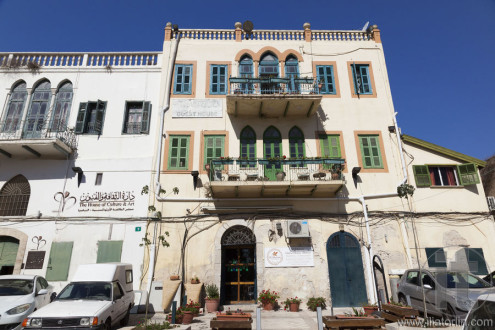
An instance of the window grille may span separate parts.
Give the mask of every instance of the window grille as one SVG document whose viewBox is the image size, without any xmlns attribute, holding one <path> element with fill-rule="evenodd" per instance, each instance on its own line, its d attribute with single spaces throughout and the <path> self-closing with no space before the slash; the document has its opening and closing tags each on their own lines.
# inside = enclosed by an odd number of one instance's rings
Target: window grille
<svg viewBox="0 0 495 330">
<path fill-rule="evenodd" d="M 13 178 L 4 185 L 0 192 L 0 216 L 22 216 L 26 215 L 28 205 L 30 196 L 30 186 L 28 181 L 23 175 L 18 175 Z"/>
</svg>

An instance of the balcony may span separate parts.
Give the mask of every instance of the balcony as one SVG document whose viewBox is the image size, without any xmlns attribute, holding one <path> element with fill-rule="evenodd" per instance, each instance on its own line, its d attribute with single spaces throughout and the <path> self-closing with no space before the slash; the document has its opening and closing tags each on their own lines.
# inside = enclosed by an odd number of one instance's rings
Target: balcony
<svg viewBox="0 0 495 330">
<path fill-rule="evenodd" d="M 333 197 L 343 187 L 345 178 L 342 172 L 346 160 L 331 158 L 313 158 L 311 159 L 266 159 L 246 160 L 220 159 L 212 160 L 209 166 L 209 177 L 212 196 L 216 198 L 245 198 L 268 197 Z"/>
<path fill-rule="evenodd" d="M 275 78 L 271 77 L 261 78 L 245 78 L 229 77 L 230 89 L 230 93 L 227 97 L 227 112 L 235 117 L 240 116 L 254 116 L 270 118 L 289 117 L 309 117 L 315 114 L 320 104 L 322 96 L 317 83 L 313 78 Z"/>
<path fill-rule="evenodd" d="M 22 158 L 65 159 L 77 149 L 77 137 L 72 129 L 68 129 L 64 122 L 50 122 L 46 120 L 34 118 L 35 119 L 28 119 L 24 122 L 13 119 L 7 120 L 0 124 L 0 154 L 9 158 Z"/>
</svg>

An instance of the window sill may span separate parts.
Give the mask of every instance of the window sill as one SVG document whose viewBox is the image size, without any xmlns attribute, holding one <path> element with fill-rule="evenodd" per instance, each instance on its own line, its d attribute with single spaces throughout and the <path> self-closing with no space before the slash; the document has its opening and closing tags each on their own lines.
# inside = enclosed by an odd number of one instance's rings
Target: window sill
<svg viewBox="0 0 495 330">
<path fill-rule="evenodd" d="M 466 187 L 462 185 L 454 186 L 443 186 L 433 185 L 431 186 L 430 187 L 430 188 L 437 189 L 445 188 L 452 189 L 461 189 Z"/>
<path fill-rule="evenodd" d="M 172 169 L 165 169 L 167 170 L 162 170 L 162 173 L 175 174 L 191 174 L 192 170 L 184 169 L 176 169 L 178 170 Z"/>
</svg>

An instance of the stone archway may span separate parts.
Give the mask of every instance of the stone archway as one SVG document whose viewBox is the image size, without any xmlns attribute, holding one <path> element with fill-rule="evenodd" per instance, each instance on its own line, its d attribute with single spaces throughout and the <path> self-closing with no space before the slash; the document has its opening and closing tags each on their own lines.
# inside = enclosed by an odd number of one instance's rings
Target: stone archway
<svg viewBox="0 0 495 330">
<path fill-rule="evenodd" d="M 26 249 L 27 242 L 28 236 L 24 233 L 15 229 L 0 229 L 0 236 L 10 237 L 18 241 L 18 247 L 14 265 L 13 274 L 20 274 L 21 266 L 23 262 Z"/>
</svg>

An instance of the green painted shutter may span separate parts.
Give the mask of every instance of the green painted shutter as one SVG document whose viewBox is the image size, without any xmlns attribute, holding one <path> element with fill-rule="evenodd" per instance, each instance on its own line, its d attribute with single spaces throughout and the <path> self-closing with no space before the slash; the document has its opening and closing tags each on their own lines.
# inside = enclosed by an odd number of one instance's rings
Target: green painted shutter
<svg viewBox="0 0 495 330">
<path fill-rule="evenodd" d="M 383 164 L 380 150 L 378 136 L 359 136 L 360 148 L 361 148 L 362 158 L 364 168 L 383 168 Z"/>
<path fill-rule="evenodd" d="M 424 165 L 413 165 L 413 170 L 417 187 L 427 187 L 431 186 L 431 180 L 428 168 L 428 166 Z"/>
<path fill-rule="evenodd" d="M 121 257 L 123 241 L 98 241 L 97 263 L 114 262 L 121 262 Z"/>
<path fill-rule="evenodd" d="M 149 132 L 149 130 L 151 111 L 151 106 L 150 102 L 144 102 L 143 106 L 142 123 L 141 133 L 146 134 L 150 133 Z"/>
<path fill-rule="evenodd" d="M 429 267 L 441 267 L 445 268 L 447 267 L 445 255 L 443 248 L 425 248 L 426 253 Z"/>
<path fill-rule="evenodd" d="M 464 185 L 472 185 L 480 183 L 480 180 L 477 171 L 476 165 L 471 163 L 467 164 L 459 165 L 457 167 L 460 178 L 461 184 Z"/>
<path fill-rule="evenodd" d="M 77 117 L 75 129 L 75 133 L 81 134 L 84 132 L 84 128 L 86 120 L 86 117 L 87 103 L 80 103 L 80 105 Z"/>
<path fill-rule="evenodd" d="M 469 270 L 472 274 L 479 275 L 484 275 L 488 274 L 488 272 L 482 248 L 464 248 L 466 255 L 469 268 Z"/>
<path fill-rule="evenodd" d="M 168 169 L 176 170 L 181 169 L 187 169 L 188 167 L 189 140 L 189 136 L 170 136 L 169 153 L 168 165 Z"/>
<path fill-rule="evenodd" d="M 49 281 L 66 281 L 68 277 L 68 273 L 70 265 L 72 250 L 73 246 L 73 242 L 53 242 L 51 247 L 49 260 L 47 268 L 46 279 Z"/>
<path fill-rule="evenodd" d="M 97 106 L 96 111 L 97 111 L 96 116 L 95 131 L 96 131 L 100 134 L 102 134 L 103 129 L 104 119 L 106 107 L 107 102 L 102 101 L 98 100 L 97 102 Z"/>
<path fill-rule="evenodd" d="M 2 267 L 6 266 L 11 268 L 15 266 L 16 259 L 19 245 L 19 240 L 9 236 L 0 236 L 0 274 L 3 274 Z"/>
<path fill-rule="evenodd" d="M 203 168 L 205 168 L 205 165 L 210 163 L 209 162 L 214 159 L 217 159 L 224 156 L 224 150 L 225 136 L 209 135 L 211 136 L 205 136 L 204 146 L 204 159 Z"/>
</svg>

